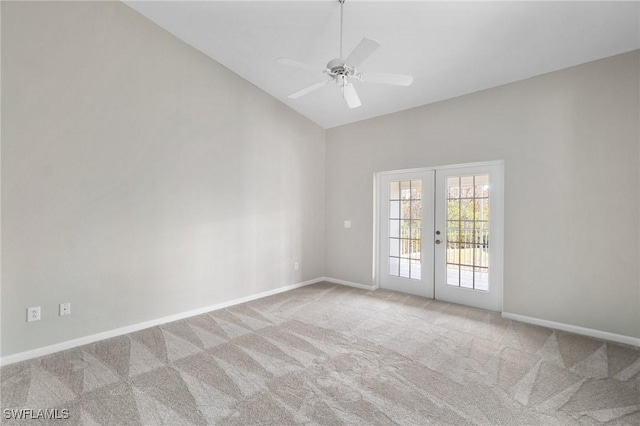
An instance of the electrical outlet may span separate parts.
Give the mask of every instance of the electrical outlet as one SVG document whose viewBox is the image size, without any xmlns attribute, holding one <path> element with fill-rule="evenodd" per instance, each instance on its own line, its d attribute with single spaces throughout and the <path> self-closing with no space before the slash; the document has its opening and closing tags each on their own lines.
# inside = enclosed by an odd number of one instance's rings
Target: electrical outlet
<svg viewBox="0 0 640 426">
<path fill-rule="evenodd" d="M 69 315 L 71 314 L 70 309 L 70 303 L 61 303 L 59 306 L 59 316 L 64 316 Z"/>
<path fill-rule="evenodd" d="M 297 270 L 295 271 L 299 270 L 299 264 L 300 263 L 296 262 L 294 264 L 294 270 Z"/>
<path fill-rule="evenodd" d="M 27 308 L 27 322 L 38 321 L 41 319 L 41 307 L 37 306 L 39 307 L 31 307 Z"/>
</svg>

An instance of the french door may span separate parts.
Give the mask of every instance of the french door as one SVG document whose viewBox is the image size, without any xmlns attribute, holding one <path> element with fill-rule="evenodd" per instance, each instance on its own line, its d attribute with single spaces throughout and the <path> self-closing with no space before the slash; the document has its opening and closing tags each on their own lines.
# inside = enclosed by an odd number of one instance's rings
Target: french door
<svg viewBox="0 0 640 426">
<path fill-rule="evenodd" d="M 429 242 L 433 240 L 434 232 L 433 228 L 434 218 L 433 214 L 434 204 L 433 190 L 434 184 L 434 170 L 381 175 L 380 182 L 380 245 L 380 287 L 426 297 L 433 298 L 434 278 L 432 267 L 434 248 Z"/>
<path fill-rule="evenodd" d="M 379 185 L 379 221 L 378 280 L 380 287 L 436 299 L 497 311 L 502 311 L 502 221 L 503 201 L 502 164 L 485 163 L 480 165 L 447 167 L 414 171 L 392 172 L 380 174 Z"/>
</svg>

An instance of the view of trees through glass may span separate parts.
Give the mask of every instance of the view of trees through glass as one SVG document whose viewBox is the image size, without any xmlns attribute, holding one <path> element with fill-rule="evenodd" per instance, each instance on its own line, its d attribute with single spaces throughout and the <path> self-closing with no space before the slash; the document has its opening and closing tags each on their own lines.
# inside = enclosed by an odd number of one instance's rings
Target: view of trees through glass
<svg viewBox="0 0 640 426">
<path fill-rule="evenodd" d="M 389 271 L 390 275 L 407 278 L 420 279 L 421 275 L 422 227 L 421 221 L 422 217 L 422 180 L 395 181 L 390 183 L 389 228 L 389 240 L 390 248 Z"/>
<path fill-rule="evenodd" d="M 489 175 L 483 175 L 447 177 L 447 212 L 446 241 L 447 284 L 456 286 L 488 291 L 489 255 L 489 220 L 490 216 L 489 191 Z M 393 276 L 416 279 L 421 279 L 422 225 L 422 180 L 390 181 L 389 192 L 389 274 Z"/>
<path fill-rule="evenodd" d="M 447 178 L 447 284 L 457 286 L 483 290 L 488 290 L 489 246 L 489 175 L 477 175 L 475 176 L 459 176 Z"/>
</svg>

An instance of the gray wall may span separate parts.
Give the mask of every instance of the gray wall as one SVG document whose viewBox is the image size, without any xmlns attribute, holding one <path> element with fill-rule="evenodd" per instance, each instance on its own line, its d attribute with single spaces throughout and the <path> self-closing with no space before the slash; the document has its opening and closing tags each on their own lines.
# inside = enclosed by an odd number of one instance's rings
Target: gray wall
<svg viewBox="0 0 640 426">
<path fill-rule="evenodd" d="M 505 160 L 505 234 L 504 311 L 559 322 L 640 338 L 639 223 L 640 156 L 639 103 L 640 53 L 636 51 L 439 103 L 332 129 L 327 132 L 326 175 L 326 276 L 364 284 L 372 284 L 373 208 L 372 174 L 381 171 L 493 160 Z M 344 219 L 352 220 L 352 229 L 343 229 Z"/>
<path fill-rule="evenodd" d="M 118 2 L 2 2 L 2 356 L 201 307 L 323 276 L 325 131 Z M 26 324 L 26 307 L 42 306 L 42 321 Z M 57 317 L 57 305 L 63 301 L 72 303 L 72 316 Z M 293 261 L 300 262 L 300 272 L 293 271 Z"/>
</svg>

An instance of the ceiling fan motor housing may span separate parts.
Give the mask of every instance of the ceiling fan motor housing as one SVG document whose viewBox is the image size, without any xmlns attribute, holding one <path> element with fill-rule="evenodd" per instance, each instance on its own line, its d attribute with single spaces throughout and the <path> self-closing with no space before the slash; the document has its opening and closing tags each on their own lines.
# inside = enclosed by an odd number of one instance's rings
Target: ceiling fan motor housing
<svg viewBox="0 0 640 426">
<path fill-rule="evenodd" d="M 327 70 L 330 75 L 335 77 L 340 75 L 344 75 L 350 77 L 354 76 L 356 72 L 356 69 L 347 65 L 344 60 L 345 59 L 337 58 L 330 61 L 327 65 Z"/>
</svg>

